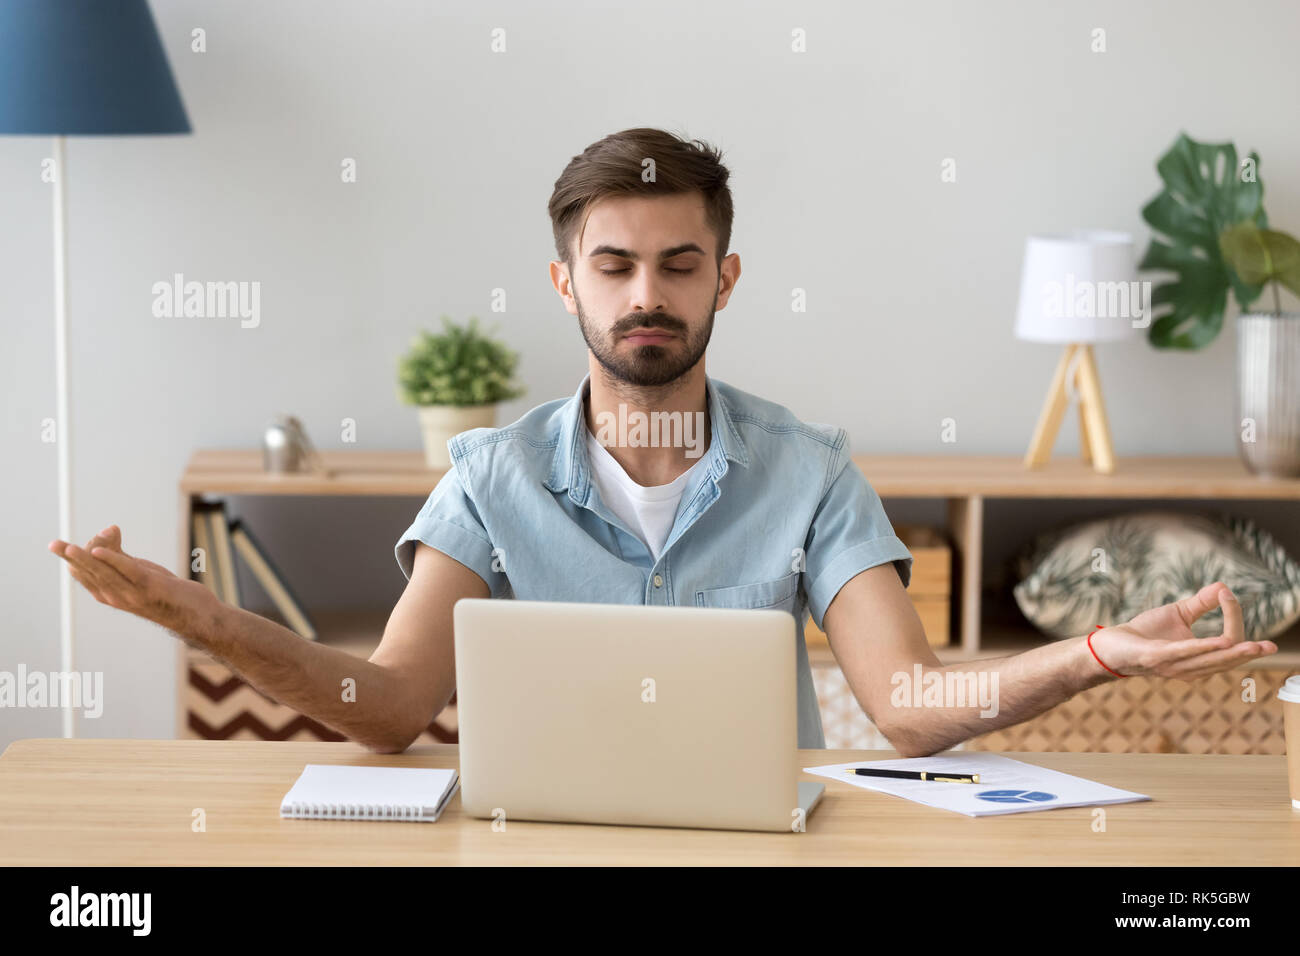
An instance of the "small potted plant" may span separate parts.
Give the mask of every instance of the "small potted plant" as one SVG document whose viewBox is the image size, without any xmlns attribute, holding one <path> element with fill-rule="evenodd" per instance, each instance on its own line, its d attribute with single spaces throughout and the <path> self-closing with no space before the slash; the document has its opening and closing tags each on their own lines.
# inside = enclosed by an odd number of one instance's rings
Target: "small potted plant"
<svg viewBox="0 0 1300 956">
<path fill-rule="evenodd" d="M 1139 268 L 1173 274 L 1155 286 L 1151 300 L 1156 314 L 1147 334 L 1156 348 L 1195 350 L 1210 344 L 1220 332 L 1231 292 L 1241 313 L 1236 322 L 1238 361 L 1238 448 L 1248 470 L 1266 477 L 1300 475 L 1300 421 L 1296 414 L 1297 392 L 1300 388 L 1300 313 L 1282 311 L 1278 285 L 1300 294 L 1300 243 L 1287 234 L 1268 229 L 1257 153 L 1240 161 L 1233 143 L 1202 143 L 1182 134 L 1156 164 L 1165 188 L 1142 209 L 1142 216 L 1155 232 Z M 1252 306 L 1269 282 L 1272 286 L 1272 311 Z"/>
<path fill-rule="evenodd" d="M 452 466 L 447 445 L 451 437 L 473 428 L 495 426 L 498 403 L 521 396 L 525 391 L 512 382 L 519 356 L 493 338 L 480 332 L 476 317 L 471 317 L 467 327 L 454 324 L 448 317 L 442 316 L 444 331 L 438 335 L 424 330 L 413 340 L 411 348 L 399 361 L 399 394 L 403 403 L 417 405 L 427 464 L 431 469 L 446 469 Z"/>
</svg>

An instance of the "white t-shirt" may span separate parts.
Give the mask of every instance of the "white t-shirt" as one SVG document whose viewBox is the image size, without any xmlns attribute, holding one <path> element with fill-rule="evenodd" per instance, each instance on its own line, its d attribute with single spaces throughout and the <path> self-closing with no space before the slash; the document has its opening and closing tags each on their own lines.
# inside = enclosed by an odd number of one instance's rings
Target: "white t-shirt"
<svg viewBox="0 0 1300 956">
<path fill-rule="evenodd" d="M 602 499 L 610 508 L 647 546 L 656 562 L 673 526 L 682 494 L 694 474 L 707 459 L 707 451 L 688 470 L 668 484 L 656 486 L 642 486 L 633 481 L 618 462 L 588 429 L 586 434 L 589 459 L 592 465 L 593 478 Z"/>
</svg>

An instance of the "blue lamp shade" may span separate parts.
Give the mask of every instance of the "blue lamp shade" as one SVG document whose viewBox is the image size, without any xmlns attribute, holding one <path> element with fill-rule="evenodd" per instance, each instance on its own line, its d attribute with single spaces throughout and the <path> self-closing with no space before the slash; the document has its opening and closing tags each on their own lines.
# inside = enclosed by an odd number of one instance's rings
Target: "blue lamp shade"
<svg viewBox="0 0 1300 956">
<path fill-rule="evenodd" d="M 0 4 L 0 134 L 42 134 L 46 135 L 190 133 L 191 128 L 146 0 L 3 0 Z"/>
</svg>

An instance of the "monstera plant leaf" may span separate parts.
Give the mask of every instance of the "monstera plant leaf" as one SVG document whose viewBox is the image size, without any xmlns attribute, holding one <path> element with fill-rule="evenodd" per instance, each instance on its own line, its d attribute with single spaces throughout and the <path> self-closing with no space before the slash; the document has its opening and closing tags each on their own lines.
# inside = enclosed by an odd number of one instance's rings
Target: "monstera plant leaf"
<svg viewBox="0 0 1300 956">
<path fill-rule="evenodd" d="M 1274 280 L 1300 295 L 1300 241 L 1284 232 L 1258 228 L 1253 222 L 1245 221 L 1229 228 L 1220 236 L 1219 243 L 1226 262 L 1244 282 L 1261 285 Z"/>
<path fill-rule="evenodd" d="M 1230 288 L 1243 310 L 1260 294 L 1263 286 L 1245 281 L 1225 262 L 1218 238 L 1227 229 L 1245 220 L 1266 228 L 1257 153 L 1251 152 L 1252 175 L 1243 178 L 1234 144 L 1202 144 L 1182 134 L 1156 164 L 1165 188 L 1141 210 L 1144 220 L 1165 238 L 1154 236 L 1138 268 L 1173 272 L 1177 278 L 1157 284 L 1150 299 L 1156 316 L 1148 332 L 1151 343 L 1158 348 L 1198 349 L 1212 341 L 1220 331 Z"/>
</svg>

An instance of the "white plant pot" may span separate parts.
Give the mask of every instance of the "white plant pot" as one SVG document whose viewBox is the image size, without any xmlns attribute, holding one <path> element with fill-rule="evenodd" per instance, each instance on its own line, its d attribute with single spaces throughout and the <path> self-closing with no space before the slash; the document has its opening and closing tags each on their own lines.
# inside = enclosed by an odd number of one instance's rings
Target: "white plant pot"
<svg viewBox="0 0 1300 956">
<path fill-rule="evenodd" d="M 1238 339 L 1238 446 L 1242 459 L 1251 472 L 1262 477 L 1291 478 L 1300 475 L 1300 312 L 1274 314 L 1259 313 L 1242 315 L 1237 319 Z"/>
<path fill-rule="evenodd" d="M 418 406 L 418 411 L 427 465 L 430 469 L 445 470 L 452 466 L 447 444 L 450 439 L 459 433 L 478 427 L 495 427 L 497 408 L 496 402 L 484 405 L 468 406 Z"/>
</svg>

